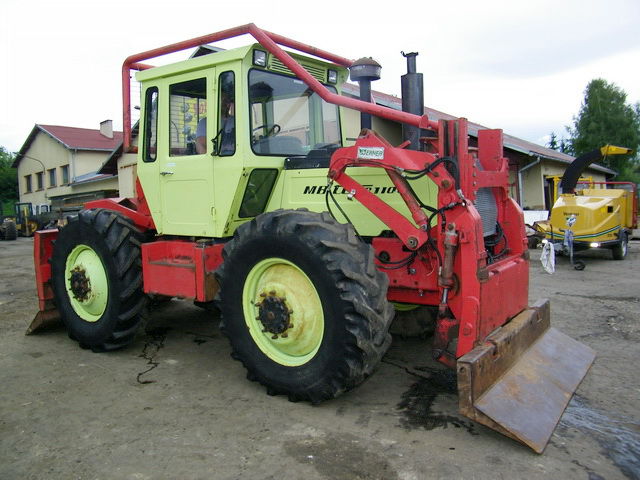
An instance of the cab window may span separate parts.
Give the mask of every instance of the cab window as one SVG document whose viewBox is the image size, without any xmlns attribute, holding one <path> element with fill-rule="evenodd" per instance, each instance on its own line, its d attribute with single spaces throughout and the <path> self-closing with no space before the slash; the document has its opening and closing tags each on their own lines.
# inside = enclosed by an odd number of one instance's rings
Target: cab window
<svg viewBox="0 0 640 480">
<path fill-rule="evenodd" d="M 209 147 L 206 141 L 200 143 L 200 149 L 195 139 L 199 136 L 206 139 L 206 115 L 207 111 L 206 92 L 206 78 L 200 78 L 171 85 L 169 91 L 170 120 L 169 125 L 169 148 L 170 156 L 178 156 L 193 155 L 206 152 Z"/>
<path fill-rule="evenodd" d="M 311 149 L 328 144 L 341 144 L 341 138 L 338 111 L 338 107 L 326 102 L 298 78 L 255 69 L 249 72 L 249 90 L 252 150 L 259 155 L 276 155 L 287 156 L 306 155 Z M 328 88 L 335 92 L 333 86 Z"/>
<path fill-rule="evenodd" d="M 145 98 L 145 120 L 144 127 L 143 162 L 154 162 L 157 157 L 157 130 L 158 108 L 158 91 L 157 87 L 151 87 L 146 91 Z M 65 183 L 65 177 L 63 172 L 63 183 Z"/>
<path fill-rule="evenodd" d="M 220 74 L 219 78 L 218 101 L 218 132 L 214 141 L 214 146 L 218 155 L 223 156 L 230 156 L 235 153 L 236 145 L 236 141 L 235 132 L 236 128 L 235 111 L 235 74 L 231 70 Z"/>
</svg>

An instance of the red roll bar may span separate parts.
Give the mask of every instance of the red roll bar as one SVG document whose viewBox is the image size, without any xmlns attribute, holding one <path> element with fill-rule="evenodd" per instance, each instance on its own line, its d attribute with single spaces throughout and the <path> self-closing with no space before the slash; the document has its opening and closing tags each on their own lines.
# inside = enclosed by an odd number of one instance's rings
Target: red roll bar
<svg viewBox="0 0 640 480">
<path fill-rule="evenodd" d="M 317 57 L 345 67 L 351 66 L 353 61 L 300 42 L 263 30 L 251 23 L 241 26 L 198 37 L 151 50 L 130 56 L 125 60 L 122 69 L 123 115 L 124 152 L 131 152 L 131 115 L 130 110 L 131 104 L 130 81 L 131 70 L 145 70 L 153 67 L 139 62 L 213 42 L 232 38 L 246 34 L 252 35 L 263 47 L 277 58 L 324 100 L 330 103 L 367 113 L 394 121 L 424 128 L 438 128 L 437 122 L 431 121 L 426 115 L 420 116 L 336 94 L 330 91 L 310 74 L 280 46 L 288 47 Z"/>
</svg>

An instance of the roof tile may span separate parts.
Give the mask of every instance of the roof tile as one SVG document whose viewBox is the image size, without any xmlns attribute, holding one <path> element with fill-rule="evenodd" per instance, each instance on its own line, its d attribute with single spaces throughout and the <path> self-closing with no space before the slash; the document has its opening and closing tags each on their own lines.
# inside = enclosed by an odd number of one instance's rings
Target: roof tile
<svg viewBox="0 0 640 480">
<path fill-rule="evenodd" d="M 73 127 L 49 125 L 37 125 L 42 129 L 61 142 L 68 148 L 82 150 L 101 150 L 110 151 L 116 148 L 122 141 L 122 132 L 113 132 L 113 138 L 109 138 L 101 134 L 99 130 Z"/>
</svg>

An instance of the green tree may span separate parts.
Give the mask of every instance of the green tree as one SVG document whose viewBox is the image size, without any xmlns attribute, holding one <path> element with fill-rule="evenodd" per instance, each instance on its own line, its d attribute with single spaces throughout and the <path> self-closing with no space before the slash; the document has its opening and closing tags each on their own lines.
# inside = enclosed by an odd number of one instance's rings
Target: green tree
<svg viewBox="0 0 640 480">
<path fill-rule="evenodd" d="M 567 127 L 570 136 L 569 141 L 570 151 L 573 155 L 578 156 L 608 144 L 623 146 L 633 149 L 637 153 L 640 142 L 640 105 L 630 105 L 626 103 L 627 97 L 626 93 L 616 85 L 608 83 L 603 79 L 599 78 L 591 81 L 586 88 L 583 102 L 578 115 L 574 118 L 573 127 Z M 633 161 L 628 155 L 622 156 L 617 155 L 603 160 L 605 165 L 622 173 L 628 173 L 630 165 Z"/>
<path fill-rule="evenodd" d="M 13 205 L 18 199 L 18 191 L 17 170 L 11 167 L 15 158 L 15 154 L 8 152 L 5 148 L 0 146 L 0 215 L 13 213 Z"/>
<path fill-rule="evenodd" d="M 551 149 L 555 150 L 559 150 L 559 144 L 557 138 L 557 136 L 553 130 L 550 134 L 550 139 L 546 146 Z"/>
</svg>

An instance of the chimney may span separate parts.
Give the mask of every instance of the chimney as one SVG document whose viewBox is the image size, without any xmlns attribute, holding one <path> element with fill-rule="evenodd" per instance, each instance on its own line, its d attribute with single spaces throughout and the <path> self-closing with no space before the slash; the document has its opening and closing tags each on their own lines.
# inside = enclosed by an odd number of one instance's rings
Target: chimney
<svg viewBox="0 0 640 480">
<path fill-rule="evenodd" d="M 106 137 L 111 139 L 114 137 L 113 132 L 113 121 L 111 120 L 105 120 L 100 123 L 100 134 Z"/>
</svg>

